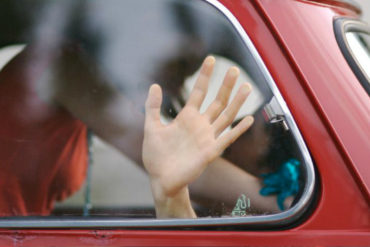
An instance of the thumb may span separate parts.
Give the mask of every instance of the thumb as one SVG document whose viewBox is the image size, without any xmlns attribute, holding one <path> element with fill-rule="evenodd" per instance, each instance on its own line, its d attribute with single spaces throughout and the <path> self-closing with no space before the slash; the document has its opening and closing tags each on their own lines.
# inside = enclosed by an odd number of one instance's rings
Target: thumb
<svg viewBox="0 0 370 247">
<path fill-rule="evenodd" d="M 146 123 L 159 122 L 160 122 L 160 110 L 162 102 L 162 92 L 161 88 L 158 84 L 154 84 L 150 87 L 149 91 L 145 106 L 145 118 Z"/>
</svg>

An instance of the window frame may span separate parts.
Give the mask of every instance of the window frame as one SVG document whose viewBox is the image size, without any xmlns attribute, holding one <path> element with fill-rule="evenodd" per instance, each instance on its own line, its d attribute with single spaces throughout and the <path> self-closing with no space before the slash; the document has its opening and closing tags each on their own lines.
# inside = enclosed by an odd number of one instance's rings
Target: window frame
<svg viewBox="0 0 370 247">
<path fill-rule="evenodd" d="M 346 60 L 348 64 L 351 68 L 353 72 L 356 76 L 358 80 L 369 96 L 370 96 L 370 79 L 356 58 L 346 37 L 346 32 L 351 32 L 362 33 L 370 36 L 370 28 L 368 24 L 362 21 L 354 19 L 346 18 L 338 18 L 334 20 L 334 33 L 340 49 Z"/>
<path fill-rule="evenodd" d="M 193 219 L 127 219 L 115 217 L 99 217 L 90 216 L 90 218 L 61 216 L 57 217 L 6 217 L 0 219 L 0 228 L 36 228 L 40 229 L 55 228 L 118 228 L 141 229 L 166 229 L 170 228 L 190 229 L 211 229 L 216 227 L 225 229 L 236 226 L 251 229 L 271 229 L 290 225 L 299 220 L 304 213 L 306 213 L 313 200 L 316 181 L 314 167 L 311 157 L 292 115 L 289 110 L 273 79 L 263 61 L 249 37 L 234 15 L 223 5 L 216 0 L 198 0 L 207 3 L 218 11 L 228 20 L 239 35 L 245 46 L 251 54 L 269 86 L 273 94 L 280 105 L 286 121 L 299 148 L 302 153 L 305 180 L 306 180 L 300 200 L 294 206 L 287 210 L 277 214 L 242 217 L 201 218 Z"/>
</svg>

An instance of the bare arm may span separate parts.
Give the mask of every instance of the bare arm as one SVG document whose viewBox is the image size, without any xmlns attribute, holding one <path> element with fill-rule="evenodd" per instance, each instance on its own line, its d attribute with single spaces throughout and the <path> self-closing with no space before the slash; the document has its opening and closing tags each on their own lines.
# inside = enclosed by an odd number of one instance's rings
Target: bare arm
<svg viewBox="0 0 370 247">
<path fill-rule="evenodd" d="M 142 164 L 141 155 L 141 151 L 143 139 L 144 117 L 143 113 L 124 95 L 101 75 L 96 67 L 89 61 L 89 57 L 82 52 L 74 52 L 65 52 L 58 61 L 56 68 L 53 72 L 54 84 L 54 96 L 53 101 L 60 105 L 83 122 L 97 135 L 126 155 L 132 159 L 138 164 Z"/>
<path fill-rule="evenodd" d="M 236 166 L 227 160 L 222 158 L 219 158 L 214 161 L 196 181 L 189 186 L 191 198 L 204 206 L 211 208 L 213 202 L 217 201 L 224 202 L 224 206 L 228 208 L 230 212 L 235 205 L 239 197 L 243 194 L 250 199 L 252 212 L 265 213 L 275 213 L 280 212 L 277 203 L 277 196 L 273 195 L 269 196 L 263 196 L 258 192 L 262 189 L 261 178 L 256 177 Z M 285 200 L 285 208 L 289 208 L 294 198 L 290 197 Z"/>
</svg>

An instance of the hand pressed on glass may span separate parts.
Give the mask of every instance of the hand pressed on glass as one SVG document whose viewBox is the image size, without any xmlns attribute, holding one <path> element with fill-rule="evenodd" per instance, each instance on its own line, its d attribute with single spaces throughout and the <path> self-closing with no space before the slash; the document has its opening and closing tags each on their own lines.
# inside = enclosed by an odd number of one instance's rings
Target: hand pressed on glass
<svg viewBox="0 0 370 247">
<path fill-rule="evenodd" d="M 252 125 L 254 119 L 248 115 L 231 130 L 223 135 L 220 135 L 233 121 L 239 109 L 246 99 L 251 90 L 251 86 L 246 83 L 241 86 L 233 100 L 228 106 L 229 97 L 240 71 L 235 67 L 230 68 L 225 77 L 222 85 L 215 100 L 203 114 L 198 111 L 207 93 L 209 79 L 212 73 L 215 61 L 214 57 L 207 57 L 203 63 L 198 79 L 185 106 L 175 119 L 168 125 L 163 125 L 160 120 L 160 109 L 162 101 L 161 87 L 155 84 L 150 88 L 146 104 L 146 111 L 143 150 L 143 163 L 149 174 L 158 217 L 196 217 L 190 203 L 187 185 L 197 179 L 209 164 L 216 158 L 233 142 Z"/>
</svg>

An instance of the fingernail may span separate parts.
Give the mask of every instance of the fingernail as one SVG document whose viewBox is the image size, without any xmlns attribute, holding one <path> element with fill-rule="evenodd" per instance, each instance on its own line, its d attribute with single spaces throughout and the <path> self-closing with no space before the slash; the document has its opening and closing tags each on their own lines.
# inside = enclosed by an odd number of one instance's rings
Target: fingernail
<svg viewBox="0 0 370 247">
<path fill-rule="evenodd" d="M 244 83 L 241 87 L 242 93 L 246 93 L 245 94 L 250 92 L 251 91 L 251 87 L 249 83 Z"/>
<path fill-rule="evenodd" d="M 254 120 L 253 116 L 247 116 L 246 119 L 246 121 L 250 124 L 254 122 Z"/>
<path fill-rule="evenodd" d="M 238 68 L 237 67 L 233 67 L 231 68 L 230 68 L 229 72 L 231 76 L 235 77 L 239 75 L 240 72 Z"/>
<path fill-rule="evenodd" d="M 208 56 L 205 60 L 205 64 L 210 65 L 214 64 L 215 62 L 215 58 L 212 56 Z"/>
<path fill-rule="evenodd" d="M 151 85 L 149 90 L 152 92 L 156 91 L 161 90 L 161 87 L 156 83 L 155 83 Z"/>
</svg>

